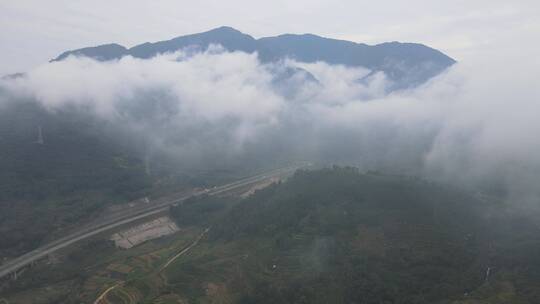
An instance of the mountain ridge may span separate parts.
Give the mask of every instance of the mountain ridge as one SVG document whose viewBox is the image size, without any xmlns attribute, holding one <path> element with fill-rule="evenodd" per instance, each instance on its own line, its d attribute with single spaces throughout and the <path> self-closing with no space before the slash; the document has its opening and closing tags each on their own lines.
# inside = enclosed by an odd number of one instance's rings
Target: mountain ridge
<svg viewBox="0 0 540 304">
<path fill-rule="evenodd" d="M 175 52 L 189 47 L 197 51 L 204 51 L 212 44 L 220 45 L 227 51 L 239 51 L 249 53 L 257 53 L 262 63 L 270 63 L 289 58 L 305 63 L 323 62 L 351 67 L 364 67 L 376 72 L 384 72 L 390 80 L 394 82 L 397 89 L 417 86 L 437 75 L 457 62 L 440 51 L 418 43 L 389 42 L 373 45 L 323 37 L 312 34 L 284 34 L 276 36 L 256 39 L 231 27 L 223 26 L 205 32 L 175 37 L 169 40 L 142 43 L 129 48 L 113 43 L 67 51 L 54 58 L 50 62 L 61 61 L 71 56 L 79 56 L 92 58 L 99 61 L 117 60 L 127 56 L 143 59 L 149 59 L 160 54 Z"/>
</svg>

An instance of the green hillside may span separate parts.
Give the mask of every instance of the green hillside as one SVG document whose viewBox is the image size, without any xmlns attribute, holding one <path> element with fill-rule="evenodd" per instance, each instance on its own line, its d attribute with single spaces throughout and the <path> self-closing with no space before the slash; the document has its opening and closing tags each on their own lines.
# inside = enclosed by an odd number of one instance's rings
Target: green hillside
<svg viewBox="0 0 540 304">
<path fill-rule="evenodd" d="M 128 142 L 118 143 L 114 138 L 118 137 L 106 123 L 77 109 L 64 109 L 60 111 L 49 111 L 34 102 L 15 101 L 4 105 L 0 114 L 0 183 L 0 255 L 13 256 L 33 248 L 56 230 L 89 217 L 105 205 L 137 198 L 144 194 L 151 185 L 151 181 L 144 173 L 144 166 L 137 152 L 128 149 Z M 39 137 L 41 128 L 41 142 Z"/>
<path fill-rule="evenodd" d="M 147 170 L 145 161 L 150 147 L 148 134 L 134 131 L 130 126 L 145 113 L 152 112 L 146 108 L 140 109 L 134 108 L 125 121 L 121 117 L 111 120 L 95 115 L 94 110 L 83 107 L 67 106 L 60 109 L 46 109 L 42 104 L 29 100 L 14 99 L 0 103 L 0 260 L 6 257 L 15 257 L 37 247 L 48 239 L 53 239 L 64 229 L 92 218 L 105 207 L 113 204 L 124 203 L 149 195 L 159 195 L 169 192 L 177 192 L 190 187 L 197 187 L 222 183 L 246 174 L 244 169 L 203 168 L 189 171 L 183 168 L 179 162 L 156 150 L 150 162 L 151 170 Z"/>
<path fill-rule="evenodd" d="M 353 168 L 335 168 L 313 172 L 299 172 L 288 182 L 270 187 L 239 203 L 214 223 L 200 223 L 212 227 L 208 238 L 188 256 L 174 264 L 166 272 L 169 288 L 194 303 L 488 303 L 539 303 L 540 291 L 537 285 L 540 273 L 540 238 L 538 227 L 525 218 L 510 214 L 502 203 L 479 200 L 466 193 L 412 178 L 359 173 Z M 199 201 L 200 210 L 212 210 L 212 199 Z M 187 213 L 198 205 L 194 203 L 184 207 Z"/>
<path fill-rule="evenodd" d="M 25 299 L 40 295 L 40 303 L 93 303 L 105 290 L 109 290 L 103 303 L 226 303 L 259 304 L 263 303 L 474 304 L 534 304 L 540 301 L 540 229 L 533 217 L 519 213 L 510 204 L 414 178 L 370 173 L 364 174 L 353 168 L 336 168 L 313 171 L 299 171 L 285 182 L 269 186 L 246 198 L 205 196 L 189 199 L 169 212 L 182 230 L 177 234 L 147 242 L 129 250 L 116 249 L 103 239 L 84 242 L 67 251 L 58 265 L 38 264 L 34 275 L 23 276 L 4 291 L 10 303 L 26 303 Z"/>
</svg>

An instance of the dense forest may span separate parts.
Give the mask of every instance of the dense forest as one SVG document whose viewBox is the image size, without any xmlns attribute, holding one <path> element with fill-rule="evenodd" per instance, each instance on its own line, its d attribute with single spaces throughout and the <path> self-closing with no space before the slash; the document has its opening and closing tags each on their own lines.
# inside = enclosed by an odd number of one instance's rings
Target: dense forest
<svg viewBox="0 0 540 304">
<path fill-rule="evenodd" d="M 199 289 L 209 281 L 220 286 L 231 302 L 244 303 L 539 303 L 540 291 L 537 285 L 540 275 L 540 230 L 536 222 L 524 215 L 512 212 L 512 207 L 495 199 L 480 198 L 469 193 L 413 178 L 373 174 L 362 174 L 353 168 L 334 168 L 313 172 L 299 171 L 289 181 L 258 191 L 255 195 L 236 203 L 221 204 L 214 198 L 202 198 L 179 207 L 173 212 L 180 224 L 192 225 L 197 220 L 201 226 L 212 227 L 203 249 L 175 265 L 167 273 L 177 292 L 188 296 L 194 304 L 210 296 Z M 209 223 L 212 213 L 217 218 Z M 198 213 L 205 216 L 186 216 Z"/>
<path fill-rule="evenodd" d="M 3 293 L 10 302 L 21 303 L 37 294 L 43 295 L 38 303 L 91 303 L 107 288 L 117 286 L 107 297 L 108 303 L 230 303 L 253 304 L 275 303 L 462 304 L 535 304 L 540 302 L 540 228 L 534 216 L 519 211 L 511 202 L 411 177 L 360 172 L 354 168 L 333 167 L 326 169 L 297 172 L 286 180 L 266 187 L 245 198 L 230 195 L 193 197 L 172 208 L 169 213 L 181 230 L 176 234 L 147 242 L 128 250 L 115 249 L 113 244 L 102 237 L 82 242 L 60 254 L 61 263 L 38 263 L 32 275 L 24 275 L 17 281 L 9 283 Z"/>
</svg>

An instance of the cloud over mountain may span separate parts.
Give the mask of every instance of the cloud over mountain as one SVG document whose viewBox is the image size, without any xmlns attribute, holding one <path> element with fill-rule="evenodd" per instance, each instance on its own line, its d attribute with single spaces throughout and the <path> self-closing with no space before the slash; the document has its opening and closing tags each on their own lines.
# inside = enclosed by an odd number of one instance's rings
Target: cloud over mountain
<svg viewBox="0 0 540 304">
<path fill-rule="evenodd" d="M 534 182 L 540 175 L 540 156 L 530 152 L 540 150 L 540 139 L 533 133 L 540 128 L 534 112 L 540 93 L 531 76 L 536 72 L 525 65 L 515 64 L 516 71 L 524 67 L 530 74 L 508 73 L 508 69 L 492 68 L 489 73 L 483 72 L 489 63 L 455 65 L 446 72 L 413 89 L 389 92 L 386 88 L 394 83 L 386 73 L 363 67 L 348 66 L 319 61 L 309 63 L 292 59 L 265 61 L 254 53 L 232 52 L 220 46 L 211 45 L 203 52 L 180 51 L 143 59 L 127 56 L 110 61 L 100 61 L 85 57 L 70 57 L 41 66 L 22 77 L 3 80 L 1 88 L 6 96 L 36 100 L 53 112 L 66 107 L 79 108 L 143 138 L 151 151 L 166 154 L 177 160 L 178 166 L 201 166 L 220 163 L 270 163 L 291 160 L 309 160 L 321 162 L 355 165 L 360 168 L 419 175 L 460 184 L 481 185 L 488 188 L 494 185 L 510 193 L 518 193 L 529 200 L 539 197 Z"/>
<path fill-rule="evenodd" d="M 391 89 L 400 89 L 417 86 L 440 73 L 455 63 L 453 59 L 436 50 L 420 44 L 391 42 L 372 46 L 364 44 L 341 40 L 326 38 L 311 34 L 298 35 L 286 34 L 274 37 L 268 37 L 257 39 L 230 27 L 220 27 L 206 32 L 177 37 L 169 40 L 152 43 L 147 42 L 128 49 L 118 44 L 109 44 L 93 47 L 89 47 L 65 52 L 51 61 L 60 61 L 72 56 L 83 56 L 102 61 L 116 60 L 126 56 L 131 56 L 135 58 L 149 59 L 161 54 L 172 53 L 182 50 L 193 52 L 207 51 L 211 45 L 220 45 L 228 51 L 240 51 L 251 54 L 256 53 L 261 61 L 265 63 L 275 62 L 289 58 L 301 62 L 309 63 L 324 62 L 335 65 L 344 65 L 350 67 L 365 67 L 374 72 L 383 71 L 392 82 Z"/>
</svg>

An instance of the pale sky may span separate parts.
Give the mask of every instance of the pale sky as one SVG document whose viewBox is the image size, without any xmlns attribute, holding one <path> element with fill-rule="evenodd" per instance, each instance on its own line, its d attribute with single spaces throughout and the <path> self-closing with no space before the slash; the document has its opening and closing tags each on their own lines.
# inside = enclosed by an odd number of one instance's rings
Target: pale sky
<svg viewBox="0 0 540 304">
<path fill-rule="evenodd" d="M 445 1 L 419 0 L 400 1 L 380 0 L 375 1 L 355 0 L 330 1 L 324 0 L 278 0 L 270 1 L 236 0 L 223 1 L 211 0 L 184 1 L 172 0 L 147 1 L 131 0 L 0 0 L 0 75 L 26 71 L 46 62 L 66 50 L 114 42 L 130 47 L 143 42 L 165 40 L 182 35 L 200 32 L 224 25 L 231 26 L 256 38 L 287 33 L 311 33 L 323 36 L 373 44 L 388 41 L 417 42 L 439 49 L 459 61 L 472 60 L 486 56 L 499 55 L 502 59 L 512 55 L 531 56 L 535 61 L 540 44 L 540 0 L 503 1 L 499 0 L 459 0 Z"/>
</svg>

